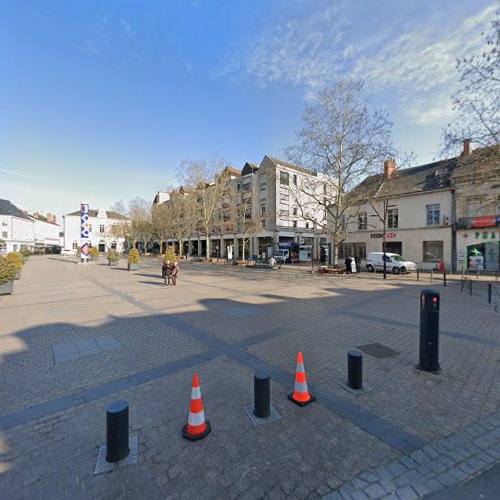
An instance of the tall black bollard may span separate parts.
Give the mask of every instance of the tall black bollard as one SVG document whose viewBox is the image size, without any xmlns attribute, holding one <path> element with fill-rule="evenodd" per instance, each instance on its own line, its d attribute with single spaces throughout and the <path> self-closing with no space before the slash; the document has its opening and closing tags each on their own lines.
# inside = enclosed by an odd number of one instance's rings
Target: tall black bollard
<svg viewBox="0 0 500 500">
<path fill-rule="evenodd" d="M 115 462 L 127 457 L 130 451 L 129 446 L 129 406 L 127 401 L 123 400 L 119 400 L 110 404 L 107 408 L 106 413 L 106 461 L 111 462 Z"/>
<path fill-rule="evenodd" d="M 416 270 L 416 280 L 419 281 L 420 281 L 420 276 L 419 274 L 420 272 L 418 268 Z"/>
<path fill-rule="evenodd" d="M 430 281 L 432 285 L 433 282 L 433 269 L 431 269 L 430 274 Z"/>
<path fill-rule="evenodd" d="M 271 413 L 270 402 L 270 376 L 267 372 L 257 371 L 254 375 L 254 415 L 259 418 L 265 418 L 269 417 Z"/>
<path fill-rule="evenodd" d="M 446 288 L 447 284 L 447 280 L 446 271 L 444 271 L 443 274 L 443 284 Z"/>
<path fill-rule="evenodd" d="M 465 284 L 465 279 L 462 275 L 461 280 L 461 292 L 463 292 Z"/>
<path fill-rule="evenodd" d="M 469 295 L 472 296 L 473 294 L 473 284 L 472 279 L 469 279 Z"/>
<path fill-rule="evenodd" d="M 348 386 L 356 390 L 363 390 L 362 362 L 362 353 L 358 351 L 348 351 Z"/>
<path fill-rule="evenodd" d="M 439 293 L 431 289 L 423 289 L 420 295 L 420 342 L 419 363 L 418 368 L 424 371 L 436 372 L 439 371 L 439 310 L 440 298 Z"/>
<path fill-rule="evenodd" d="M 488 303 L 491 304 L 492 300 L 492 285 L 490 282 L 488 285 Z"/>
</svg>

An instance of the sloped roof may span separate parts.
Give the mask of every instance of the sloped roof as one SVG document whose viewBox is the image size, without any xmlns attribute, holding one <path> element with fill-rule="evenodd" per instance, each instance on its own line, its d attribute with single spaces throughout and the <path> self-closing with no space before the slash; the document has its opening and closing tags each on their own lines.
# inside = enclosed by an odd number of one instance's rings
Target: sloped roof
<svg viewBox="0 0 500 500">
<path fill-rule="evenodd" d="M 455 186 L 459 181 L 468 182 L 478 179 L 480 175 L 484 178 L 491 178 L 495 173 L 500 176 L 500 147 L 476 149 L 469 155 L 442 160 L 406 169 L 396 169 L 389 179 L 385 180 L 383 174 L 377 174 L 366 178 L 355 188 L 351 191 L 350 196 L 356 200 L 367 200 L 373 198 L 388 198 L 411 194 L 415 194 L 449 188 Z"/>
<path fill-rule="evenodd" d="M 26 219 L 29 220 L 33 220 L 29 216 L 24 213 L 14 205 L 8 200 L 0 199 L 0 215 L 8 215 Z"/>
<path fill-rule="evenodd" d="M 114 219 L 123 219 L 127 217 L 125 217 L 115 212 L 111 211 L 106 211 L 106 214 L 107 218 Z M 90 209 L 88 211 L 89 217 L 97 217 L 98 210 Z M 76 211 L 68 214 L 66 215 L 70 216 L 80 216 L 80 211 Z"/>
<path fill-rule="evenodd" d="M 259 165 L 250 162 L 246 162 L 241 172 L 242 177 L 243 176 L 253 173 L 257 172 L 259 169 Z"/>
<path fill-rule="evenodd" d="M 282 165 L 286 168 L 292 169 L 304 173 L 311 175 L 317 176 L 317 172 L 292 164 L 282 160 L 277 159 L 266 154 L 265 159 L 266 157 L 276 166 Z"/>
</svg>

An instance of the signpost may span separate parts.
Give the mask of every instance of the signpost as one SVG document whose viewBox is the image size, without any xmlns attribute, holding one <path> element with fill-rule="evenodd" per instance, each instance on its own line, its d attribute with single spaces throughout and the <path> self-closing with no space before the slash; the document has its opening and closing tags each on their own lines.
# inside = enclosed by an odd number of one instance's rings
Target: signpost
<svg viewBox="0 0 500 500">
<path fill-rule="evenodd" d="M 86 263 L 89 257 L 90 249 L 88 240 L 90 232 L 89 231 L 89 225 L 88 221 L 89 217 L 89 204 L 81 202 L 80 207 L 80 226 L 81 230 L 80 234 L 81 238 L 81 243 L 80 256 L 82 260 Z"/>
</svg>

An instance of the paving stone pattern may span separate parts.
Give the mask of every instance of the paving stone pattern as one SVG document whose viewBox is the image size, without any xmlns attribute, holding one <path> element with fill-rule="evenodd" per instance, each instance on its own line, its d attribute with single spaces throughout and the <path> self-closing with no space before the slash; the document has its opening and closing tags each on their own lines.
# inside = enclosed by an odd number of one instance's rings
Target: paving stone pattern
<svg viewBox="0 0 500 500">
<path fill-rule="evenodd" d="M 346 482 L 335 491 L 325 496 L 326 500 L 368 498 L 373 500 L 380 499 L 417 499 L 431 493 L 453 486 L 471 478 L 489 468 L 500 461 L 500 414 L 496 414 L 471 424 L 455 433 L 427 444 L 420 449 L 374 468 L 369 469 Z"/>
<path fill-rule="evenodd" d="M 139 272 L 128 273 L 123 260 L 117 268 L 101 265 L 77 266 L 67 259 L 52 256 L 30 259 L 13 296 L 0 298 L 0 490 L 5 498 L 194 498 L 298 498 L 346 495 L 355 488 L 357 498 L 422 496 L 426 486 L 436 489 L 467 473 L 469 478 L 498 458 L 498 415 L 500 411 L 500 330 L 494 309 L 476 297 L 466 296 L 453 287 L 439 287 L 441 294 L 441 375 L 437 376 L 415 370 L 418 353 L 418 296 L 423 284 L 404 279 L 357 276 L 324 278 L 308 275 L 305 270 L 251 271 L 242 267 L 182 263 L 177 287 L 162 287 L 159 261 L 143 258 Z M 105 442 L 105 406 L 120 398 L 130 402 L 130 434 L 137 437 L 137 463 L 94 476 L 99 447 Z M 346 391 L 337 382 L 346 378 L 347 352 L 355 347 L 378 344 L 399 353 L 391 357 L 364 355 L 365 383 L 373 390 L 357 396 Z M 193 372 L 200 374 L 205 411 L 213 431 L 203 442 L 189 443 L 179 433 L 187 418 Z M 254 428 L 244 408 L 253 400 L 253 374 L 258 368 L 271 374 L 271 402 L 281 418 Z M 301 409 L 286 399 L 293 387 L 296 357 L 299 350 L 303 352 L 309 388 L 318 398 L 313 404 Z"/>
</svg>

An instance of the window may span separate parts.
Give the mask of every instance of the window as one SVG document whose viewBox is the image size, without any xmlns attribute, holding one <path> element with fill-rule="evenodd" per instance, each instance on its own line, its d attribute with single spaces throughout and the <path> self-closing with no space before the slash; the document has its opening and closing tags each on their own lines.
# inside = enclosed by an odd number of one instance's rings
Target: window
<svg viewBox="0 0 500 500">
<path fill-rule="evenodd" d="M 2 232 L 2 238 L 7 238 L 8 236 L 8 232 Z"/>
<path fill-rule="evenodd" d="M 265 205 L 261 205 L 261 214 L 265 214 L 266 212 L 266 207 Z"/>
<path fill-rule="evenodd" d="M 283 209 L 281 209 L 279 213 L 281 218 L 287 218 L 289 215 L 289 210 Z"/>
<path fill-rule="evenodd" d="M 293 221 L 293 227 L 296 228 L 297 228 L 297 221 Z"/>
<path fill-rule="evenodd" d="M 389 229 L 393 229 L 398 228 L 398 208 L 390 208 L 387 213 L 388 215 L 388 227 Z"/>
<path fill-rule="evenodd" d="M 443 241 L 423 241 L 423 262 L 439 262 L 443 261 Z"/>
<path fill-rule="evenodd" d="M 104 233 L 105 229 L 104 231 L 104 226 L 102 223 L 100 226 L 100 232 L 101 234 Z"/>
<path fill-rule="evenodd" d="M 280 185 L 284 185 L 289 186 L 289 173 L 284 171 L 280 171 Z"/>
<path fill-rule="evenodd" d="M 111 248 L 112 250 L 116 250 L 117 248 L 117 244 L 116 242 L 112 242 L 111 244 Z"/>
<path fill-rule="evenodd" d="M 77 249 L 78 247 L 78 242 L 76 241 L 74 241 L 72 247 L 74 248 L 72 249 Z"/>
<path fill-rule="evenodd" d="M 293 184 L 296 185 L 297 185 L 297 176 L 295 173 L 293 176 Z"/>
<path fill-rule="evenodd" d="M 309 229 L 309 222 L 306 222 L 305 224 L 305 228 L 308 229 Z"/>
<path fill-rule="evenodd" d="M 296 216 L 297 216 L 298 212 L 298 208 L 296 207 L 294 207 L 293 210 L 293 215 Z"/>
<path fill-rule="evenodd" d="M 250 182 L 248 183 L 243 184 L 243 191 L 247 192 L 250 191 L 251 187 L 251 183 Z"/>
<path fill-rule="evenodd" d="M 240 183 L 237 183 L 237 191 L 240 191 L 241 185 Z"/>
<path fill-rule="evenodd" d="M 7 226 L 8 225 L 7 222 L 2 222 L 2 226 Z"/>
<path fill-rule="evenodd" d="M 264 229 L 266 226 L 266 221 L 267 220 L 263 219 L 261 221 L 261 225 Z"/>
<path fill-rule="evenodd" d="M 286 193 L 281 192 L 280 195 L 280 202 L 283 203 L 288 204 L 289 200 L 288 193 L 284 192 Z"/>
<path fill-rule="evenodd" d="M 360 212 L 358 215 L 358 230 L 366 230 L 367 228 L 367 213 L 365 212 Z"/>
<path fill-rule="evenodd" d="M 435 226 L 440 225 L 440 204 L 429 204 L 431 205 L 426 205 L 426 222 L 427 226 Z"/>
</svg>

